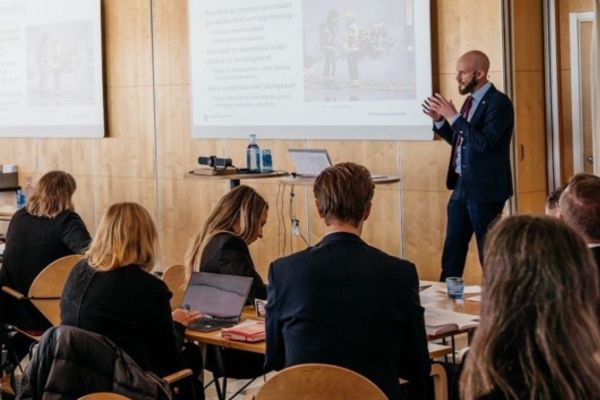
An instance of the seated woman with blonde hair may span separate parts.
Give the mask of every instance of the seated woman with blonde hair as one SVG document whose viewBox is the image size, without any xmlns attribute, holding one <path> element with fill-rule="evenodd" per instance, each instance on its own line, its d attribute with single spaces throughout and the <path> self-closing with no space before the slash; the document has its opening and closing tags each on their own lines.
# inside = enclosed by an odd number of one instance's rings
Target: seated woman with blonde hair
<svg viewBox="0 0 600 400">
<path fill-rule="evenodd" d="M 3 265 L 0 271 L 0 285 L 5 285 L 17 290 L 21 293 L 26 294 L 37 275 L 50 263 L 65 256 L 84 252 L 90 241 L 90 236 L 83 221 L 74 210 L 72 197 L 76 189 L 76 182 L 71 174 L 61 171 L 50 171 L 42 176 L 35 186 L 27 204 L 13 215 L 7 231 L 6 246 L 3 256 Z M 44 331 L 52 325 L 30 302 L 24 301 L 14 302 L 6 296 L 0 299 L 0 322 L 10 322 L 25 330 L 36 331 Z"/>
<path fill-rule="evenodd" d="M 263 236 L 263 227 L 266 223 L 268 215 L 268 203 L 253 189 L 244 185 L 240 185 L 227 193 L 222 197 L 207 219 L 202 230 L 195 236 L 186 254 L 186 265 L 189 271 L 198 270 L 206 272 L 253 277 L 253 281 L 248 298 L 248 303 L 253 304 L 255 298 L 266 299 L 266 286 L 256 270 L 250 254 L 248 246 Z M 227 376 L 239 379 L 252 378 L 264 374 L 264 355 L 228 349 L 222 352 L 224 363 L 227 367 Z M 219 377 L 223 372 L 218 367 L 213 349 L 209 347 L 206 363 L 207 367 Z"/>
<path fill-rule="evenodd" d="M 227 193 L 222 197 L 207 219 L 202 230 L 196 235 L 186 254 L 186 265 L 189 271 L 198 270 L 205 272 L 217 273 L 253 277 L 253 283 L 248 298 L 248 303 L 253 304 L 255 298 L 266 299 L 266 286 L 256 270 L 249 251 L 248 246 L 263 236 L 263 228 L 268 218 L 268 203 L 253 189 L 244 185 L 240 185 Z"/>
<path fill-rule="evenodd" d="M 525 400 L 557 400 L 600 399 L 600 337 L 597 312 L 600 304 L 600 286 L 598 274 L 591 253 L 581 238 L 569 227 L 557 219 L 549 217 L 518 216 L 505 219 L 492 229 L 486 238 L 484 258 L 484 277 L 481 308 L 481 323 L 476 332 L 461 378 L 461 398 L 465 400 L 494 400 L 498 399 Z"/>
<path fill-rule="evenodd" d="M 184 327 L 197 318 L 196 314 L 179 309 L 171 312 L 170 299 L 172 295 L 164 282 L 151 273 L 156 261 L 157 245 L 157 231 L 150 215 L 143 207 L 135 203 L 118 203 L 110 206 L 103 215 L 90 247 L 83 260 L 76 265 L 68 277 L 61 300 L 61 316 L 63 324 L 77 327 L 106 336 L 133 358 L 140 367 L 162 377 L 181 368 L 181 342 L 175 333 L 173 321 L 177 321 L 178 334 L 182 336 Z"/>
</svg>

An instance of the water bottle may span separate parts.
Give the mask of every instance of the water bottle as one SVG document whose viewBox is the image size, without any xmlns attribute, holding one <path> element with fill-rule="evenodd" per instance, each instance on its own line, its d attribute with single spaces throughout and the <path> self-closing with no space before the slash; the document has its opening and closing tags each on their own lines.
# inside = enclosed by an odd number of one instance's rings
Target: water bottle
<svg viewBox="0 0 600 400">
<path fill-rule="evenodd" d="M 24 207 L 26 202 L 26 196 L 24 191 L 20 189 L 16 191 L 16 203 L 17 209 L 20 209 Z"/>
<path fill-rule="evenodd" d="M 247 159 L 247 168 L 249 172 L 260 172 L 260 149 L 256 142 L 256 134 L 250 134 L 250 142 L 247 147 L 246 153 Z"/>
</svg>

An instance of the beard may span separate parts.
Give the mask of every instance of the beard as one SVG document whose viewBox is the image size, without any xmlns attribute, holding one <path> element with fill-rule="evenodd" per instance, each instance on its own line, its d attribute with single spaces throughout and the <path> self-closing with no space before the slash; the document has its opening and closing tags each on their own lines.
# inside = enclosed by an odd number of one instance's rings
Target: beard
<svg viewBox="0 0 600 400">
<path fill-rule="evenodd" d="M 467 94 L 472 93 L 473 89 L 477 86 L 478 81 L 474 74 L 471 79 L 465 84 L 463 85 L 459 85 L 458 89 L 460 94 L 463 95 Z"/>
</svg>

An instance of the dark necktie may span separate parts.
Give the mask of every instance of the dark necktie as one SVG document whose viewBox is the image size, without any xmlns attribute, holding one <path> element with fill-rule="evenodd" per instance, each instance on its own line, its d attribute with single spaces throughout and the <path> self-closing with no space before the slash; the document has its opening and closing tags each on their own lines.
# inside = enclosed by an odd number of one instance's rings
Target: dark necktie
<svg viewBox="0 0 600 400">
<path fill-rule="evenodd" d="M 465 100 L 465 101 L 462 108 L 462 117 L 466 120 L 468 120 L 469 114 L 472 107 L 473 102 L 473 98 L 470 94 Z M 453 152 L 455 165 L 457 162 L 457 158 L 460 151 L 460 147 L 463 139 L 461 135 L 458 134 L 456 135 L 455 148 Z"/>
</svg>

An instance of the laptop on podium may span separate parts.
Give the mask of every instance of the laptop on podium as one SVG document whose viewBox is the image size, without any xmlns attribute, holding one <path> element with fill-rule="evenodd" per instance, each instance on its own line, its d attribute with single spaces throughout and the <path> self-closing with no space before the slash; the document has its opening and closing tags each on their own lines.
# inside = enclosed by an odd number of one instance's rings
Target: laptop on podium
<svg viewBox="0 0 600 400">
<path fill-rule="evenodd" d="M 208 332 L 235 325 L 240 322 L 240 317 L 251 287 L 253 278 L 249 277 L 201 272 L 193 272 L 189 281 L 182 304 L 184 308 L 200 311 L 203 317 L 191 324 L 189 328 L 197 331 Z"/>
</svg>

